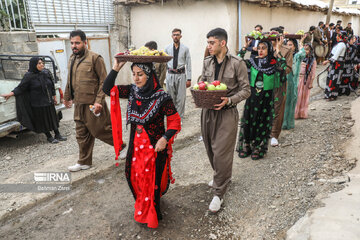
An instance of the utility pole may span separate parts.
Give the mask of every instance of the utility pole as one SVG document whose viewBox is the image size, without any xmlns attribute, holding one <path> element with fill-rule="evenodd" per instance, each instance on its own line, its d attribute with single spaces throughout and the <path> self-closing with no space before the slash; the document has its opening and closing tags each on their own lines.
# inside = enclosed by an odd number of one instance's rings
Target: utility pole
<svg viewBox="0 0 360 240">
<path fill-rule="evenodd" d="M 332 14 L 333 4 L 334 4 L 334 0 L 330 0 L 329 7 L 326 20 L 326 24 L 329 24 L 330 23 L 330 19 Z"/>
</svg>

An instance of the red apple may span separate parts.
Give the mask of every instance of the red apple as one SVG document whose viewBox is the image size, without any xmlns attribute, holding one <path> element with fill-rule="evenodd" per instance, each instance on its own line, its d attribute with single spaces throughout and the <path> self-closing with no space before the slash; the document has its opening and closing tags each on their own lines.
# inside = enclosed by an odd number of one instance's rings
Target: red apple
<svg viewBox="0 0 360 240">
<path fill-rule="evenodd" d="M 217 80 L 212 83 L 215 87 L 216 86 L 220 85 L 220 81 Z"/>
<path fill-rule="evenodd" d="M 206 90 L 206 84 L 204 83 L 200 83 L 198 84 L 199 86 L 199 90 Z"/>
</svg>

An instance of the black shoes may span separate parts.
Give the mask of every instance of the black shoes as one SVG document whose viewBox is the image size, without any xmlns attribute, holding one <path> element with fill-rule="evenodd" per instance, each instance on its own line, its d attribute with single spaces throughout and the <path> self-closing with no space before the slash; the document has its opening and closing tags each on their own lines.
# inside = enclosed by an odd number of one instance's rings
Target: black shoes
<svg viewBox="0 0 360 240">
<path fill-rule="evenodd" d="M 52 137 L 48 137 L 47 140 L 49 143 L 54 144 L 58 143 L 60 142 L 56 139 Z"/>
<path fill-rule="evenodd" d="M 67 138 L 62 136 L 59 134 L 60 135 L 55 135 L 55 139 L 59 141 L 66 141 L 67 139 Z"/>
</svg>

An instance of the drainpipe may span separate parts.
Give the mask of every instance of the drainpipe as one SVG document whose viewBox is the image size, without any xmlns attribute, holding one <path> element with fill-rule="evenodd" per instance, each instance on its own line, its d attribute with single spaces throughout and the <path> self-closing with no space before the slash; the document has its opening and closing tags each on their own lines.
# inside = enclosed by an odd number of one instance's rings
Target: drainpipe
<svg viewBox="0 0 360 240">
<path fill-rule="evenodd" d="M 237 15 L 238 19 L 237 24 L 237 50 L 240 51 L 242 44 L 242 38 L 241 31 L 242 33 L 241 22 L 241 0 L 238 0 L 237 4 L 237 8 L 238 12 Z"/>
</svg>

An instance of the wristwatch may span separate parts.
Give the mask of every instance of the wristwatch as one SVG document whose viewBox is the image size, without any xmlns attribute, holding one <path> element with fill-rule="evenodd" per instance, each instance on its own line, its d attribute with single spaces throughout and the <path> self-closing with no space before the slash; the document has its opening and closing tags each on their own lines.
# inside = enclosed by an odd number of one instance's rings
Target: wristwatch
<svg viewBox="0 0 360 240">
<path fill-rule="evenodd" d="M 229 106 L 232 104 L 231 98 L 229 97 L 228 96 L 228 101 L 226 105 Z"/>
</svg>

